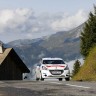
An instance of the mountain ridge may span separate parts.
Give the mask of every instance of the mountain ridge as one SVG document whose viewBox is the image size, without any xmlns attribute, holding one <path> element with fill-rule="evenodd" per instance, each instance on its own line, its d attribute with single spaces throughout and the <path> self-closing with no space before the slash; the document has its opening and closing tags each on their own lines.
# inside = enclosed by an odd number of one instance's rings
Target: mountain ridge
<svg viewBox="0 0 96 96">
<path fill-rule="evenodd" d="M 58 32 L 55 34 L 50 35 L 52 36 L 44 36 L 43 38 L 31 39 L 33 40 L 29 39 L 27 39 L 21 40 L 23 39 L 13 41 L 6 44 L 7 47 L 11 47 L 15 49 L 18 54 L 24 62 L 28 67 L 32 66 L 37 63 L 38 63 L 41 58 L 46 57 L 58 57 L 62 58 L 67 61 L 73 60 L 77 58 L 81 58 L 80 51 L 80 40 L 79 35 L 80 37 L 80 32 L 81 32 L 84 25 L 84 24 L 81 25 L 69 31 L 64 31 Z"/>
</svg>

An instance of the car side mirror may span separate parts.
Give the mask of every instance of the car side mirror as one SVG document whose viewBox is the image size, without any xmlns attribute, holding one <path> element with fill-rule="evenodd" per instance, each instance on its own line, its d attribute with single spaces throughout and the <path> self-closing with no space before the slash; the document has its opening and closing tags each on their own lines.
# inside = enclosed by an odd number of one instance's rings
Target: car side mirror
<svg viewBox="0 0 96 96">
<path fill-rule="evenodd" d="M 37 67 L 40 67 L 41 64 L 37 64 Z"/>
</svg>

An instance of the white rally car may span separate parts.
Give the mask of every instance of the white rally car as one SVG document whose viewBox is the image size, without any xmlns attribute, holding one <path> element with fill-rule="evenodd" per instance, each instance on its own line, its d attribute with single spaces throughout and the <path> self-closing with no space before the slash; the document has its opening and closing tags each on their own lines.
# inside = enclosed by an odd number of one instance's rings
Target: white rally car
<svg viewBox="0 0 96 96">
<path fill-rule="evenodd" d="M 51 78 L 56 78 L 60 80 L 58 81 L 62 81 L 62 79 L 65 79 L 67 81 L 71 80 L 70 79 L 70 71 L 68 67 L 69 66 L 65 64 L 63 60 L 64 59 L 58 58 L 42 58 L 42 61 L 41 59 L 40 64 L 37 64 L 36 69 L 36 80 L 40 80 L 39 79 L 43 81 L 44 79 Z"/>
</svg>

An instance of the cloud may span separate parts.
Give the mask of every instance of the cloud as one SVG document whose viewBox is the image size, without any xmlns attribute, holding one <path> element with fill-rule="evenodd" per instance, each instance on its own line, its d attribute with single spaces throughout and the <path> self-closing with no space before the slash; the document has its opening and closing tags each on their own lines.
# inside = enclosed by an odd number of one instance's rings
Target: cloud
<svg viewBox="0 0 96 96">
<path fill-rule="evenodd" d="M 14 31 L 18 32 L 20 28 L 20 30 L 21 32 L 25 30 L 27 26 L 24 25 L 26 25 L 26 21 L 29 20 L 30 16 L 32 19 L 32 15 L 34 18 L 33 11 L 32 10 L 26 9 L 20 9 L 12 10 L 6 9 L 4 10 L 0 10 L 0 32 L 6 32 L 6 30 L 10 32 L 16 32 Z"/>
<path fill-rule="evenodd" d="M 83 11 L 84 10 L 80 10 L 74 15 L 70 15 L 65 17 L 65 16 L 62 18 L 58 20 L 58 19 L 51 24 L 52 28 L 57 31 L 62 30 L 69 30 L 76 27 L 81 24 L 85 22 L 87 20 L 88 16 L 87 12 Z"/>
<path fill-rule="evenodd" d="M 44 52 L 40 52 L 42 53 L 38 55 L 39 60 L 40 59 L 45 56 Z"/>
<path fill-rule="evenodd" d="M 77 13 L 73 15 L 69 15 L 64 13 L 60 13 L 50 14 L 46 12 L 47 13 L 42 13 L 38 15 L 36 15 L 34 11 L 32 10 L 34 9 L 23 8 L 20 8 L 16 9 L 6 9 L 0 10 L 0 38 L 3 38 L 3 41 L 7 42 L 10 41 L 18 39 L 30 39 L 37 38 L 48 35 L 55 33 L 58 31 L 65 30 L 69 30 L 81 24 L 87 20 L 87 16 L 86 12 L 85 12 L 82 10 L 78 11 Z M 6 40 L 5 38 L 6 36 Z"/>
</svg>

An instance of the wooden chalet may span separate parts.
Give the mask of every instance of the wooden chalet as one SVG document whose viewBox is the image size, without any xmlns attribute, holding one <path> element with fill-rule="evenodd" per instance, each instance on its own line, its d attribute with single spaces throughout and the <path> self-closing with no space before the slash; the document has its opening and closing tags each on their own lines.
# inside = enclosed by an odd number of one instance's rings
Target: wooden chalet
<svg viewBox="0 0 96 96">
<path fill-rule="evenodd" d="M 23 73 L 29 73 L 30 72 L 28 68 L 27 67 L 20 58 L 17 54 L 13 48 L 8 48 L 4 49 L 1 43 L 0 45 L 0 80 L 22 80 L 23 78 Z"/>
</svg>

